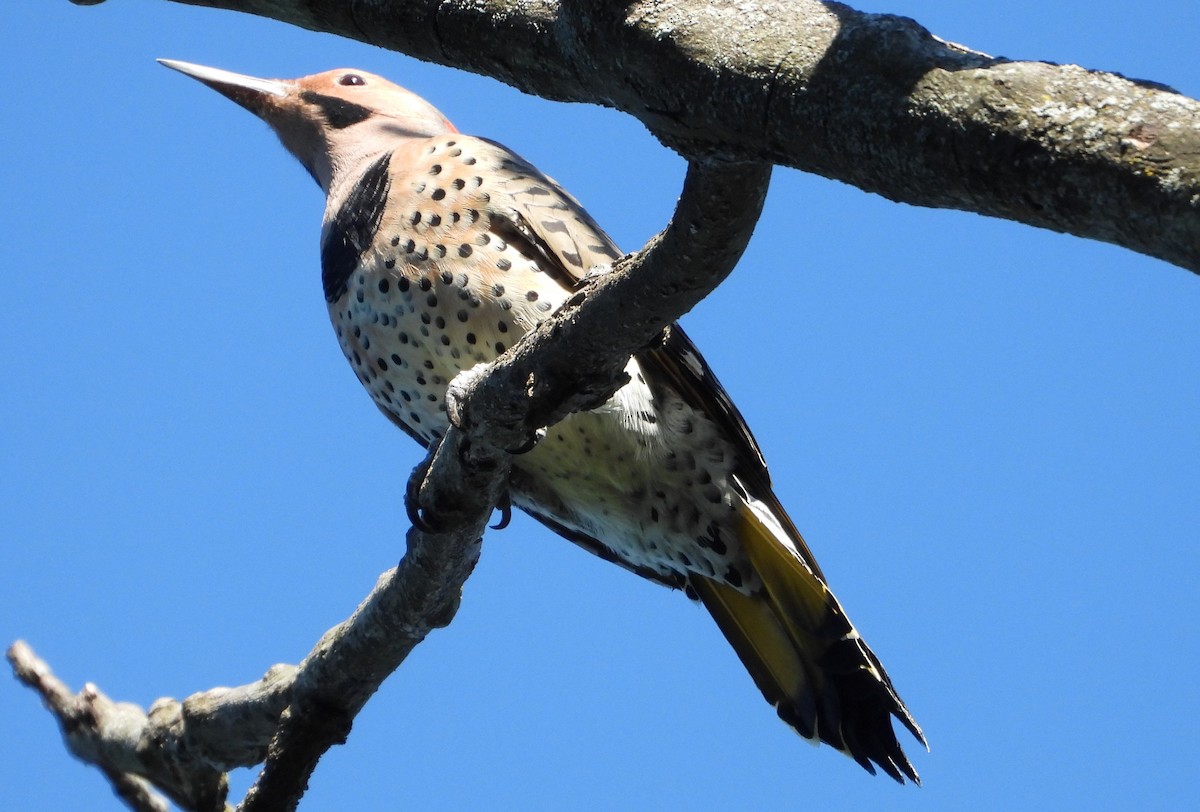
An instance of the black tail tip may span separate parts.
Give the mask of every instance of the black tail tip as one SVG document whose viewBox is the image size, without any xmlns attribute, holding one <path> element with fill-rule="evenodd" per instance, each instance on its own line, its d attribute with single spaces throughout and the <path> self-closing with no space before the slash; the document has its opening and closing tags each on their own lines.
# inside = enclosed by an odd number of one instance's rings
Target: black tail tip
<svg viewBox="0 0 1200 812">
<path fill-rule="evenodd" d="M 895 708 L 876 707 L 867 712 L 861 706 L 854 708 L 835 722 L 835 717 L 829 713 L 819 716 L 814 715 L 811 708 L 807 714 L 787 702 L 776 705 L 778 716 L 799 734 L 810 741 L 818 740 L 846 754 L 871 775 L 877 775 L 879 770 L 900 784 L 911 783 L 921 787 L 921 779 L 898 741 L 892 720 L 894 715 L 928 751 L 928 746 L 923 733 L 912 718 L 902 706 Z"/>
</svg>

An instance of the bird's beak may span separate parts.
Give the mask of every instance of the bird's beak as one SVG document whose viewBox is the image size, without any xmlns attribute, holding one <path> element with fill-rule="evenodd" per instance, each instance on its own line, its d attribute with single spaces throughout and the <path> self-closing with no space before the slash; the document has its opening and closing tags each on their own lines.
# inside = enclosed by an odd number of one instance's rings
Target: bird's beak
<svg viewBox="0 0 1200 812">
<path fill-rule="evenodd" d="M 158 59 L 158 63 L 198 80 L 255 114 L 261 117 L 288 95 L 292 88 L 291 83 L 275 80 L 263 79 L 181 61 L 165 59 Z"/>
</svg>

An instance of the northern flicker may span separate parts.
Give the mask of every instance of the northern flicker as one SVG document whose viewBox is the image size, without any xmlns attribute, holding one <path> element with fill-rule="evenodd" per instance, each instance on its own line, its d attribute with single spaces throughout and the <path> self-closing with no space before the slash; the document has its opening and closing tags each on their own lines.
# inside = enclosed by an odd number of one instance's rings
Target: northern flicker
<svg viewBox="0 0 1200 812">
<path fill-rule="evenodd" d="M 319 255 L 324 294 L 338 341 L 354 372 L 384 415 L 425 447 L 437 442 L 448 426 L 444 397 L 447 384 L 458 372 L 493 360 L 571 296 L 591 267 L 610 263 L 622 253 L 572 196 L 520 157 L 497 143 L 461 134 L 429 102 L 367 71 L 340 69 L 293 80 L 265 80 L 166 59 L 164 65 L 194 77 L 264 119 L 327 195 Z M 573 415 L 548 429 L 540 443 L 513 461 L 512 502 L 578 545 L 653 581 L 684 590 L 707 608 L 778 715 L 802 735 L 842 750 L 873 774 L 876 766 L 898 781 L 920 779 L 894 736 L 893 715 L 924 745 L 924 738 L 879 661 L 846 616 L 801 536 L 773 493 L 762 454 L 742 417 L 690 340 L 674 325 L 658 347 L 641 352 L 628 363 L 629 382 L 598 410 Z"/>
</svg>

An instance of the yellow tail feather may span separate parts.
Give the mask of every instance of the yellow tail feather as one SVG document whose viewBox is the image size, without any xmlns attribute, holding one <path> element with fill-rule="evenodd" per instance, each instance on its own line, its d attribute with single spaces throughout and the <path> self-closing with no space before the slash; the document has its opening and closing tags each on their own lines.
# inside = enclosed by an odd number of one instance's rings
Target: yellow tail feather
<svg viewBox="0 0 1200 812">
<path fill-rule="evenodd" d="M 791 535 L 790 523 L 777 521 L 765 505 L 751 502 L 739 510 L 739 542 L 763 587 L 749 596 L 727 585 L 694 575 L 688 582 L 739 655 L 760 690 L 784 720 L 806 738 L 821 740 L 850 755 L 872 774 L 875 764 L 900 783 L 907 778 L 919 784 L 919 777 L 896 740 L 890 717 L 897 717 L 923 745 L 925 738 L 895 691 L 880 662 L 863 641 L 820 576 L 801 559 L 798 550 L 808 551 L 801 540 L 781 540 L 778 534 Z"/>
</svg>

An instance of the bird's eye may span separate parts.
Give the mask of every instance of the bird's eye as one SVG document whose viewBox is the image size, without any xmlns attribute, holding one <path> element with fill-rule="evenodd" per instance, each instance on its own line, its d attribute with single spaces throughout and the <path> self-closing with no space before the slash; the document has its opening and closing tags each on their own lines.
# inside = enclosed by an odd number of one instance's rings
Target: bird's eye
<svg viewBox="0 0 1200 812">
<path fill-rule="evenodd" d="M 349 73 L 340 77 L 338 81 L 339 84 L 345 86 L 358 86 L 365 85 L 365 81 L 359 74 Z"/>
</svg>

